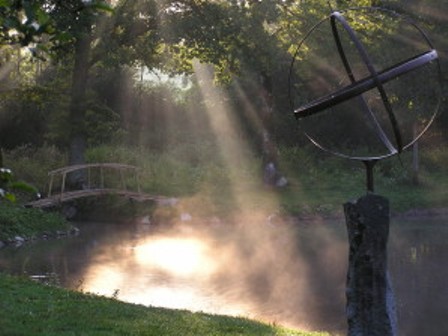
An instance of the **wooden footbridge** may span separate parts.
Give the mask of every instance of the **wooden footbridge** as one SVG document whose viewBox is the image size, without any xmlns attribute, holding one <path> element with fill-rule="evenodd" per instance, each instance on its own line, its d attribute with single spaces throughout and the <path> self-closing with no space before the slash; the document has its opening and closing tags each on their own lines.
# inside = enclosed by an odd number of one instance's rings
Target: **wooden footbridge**
<svg viewBox="0 0 448 336">
<path fill-rule="evenodd" d="M 49 172 L 49 180 L 48 191 L 46 197 L 27 203 L 26 206 L 37 208 L 49 208 L 58 206 L 78 199 L 97 196 L 112 195 L 118 195 L 128 199 L 140 202 L 149 201 L 154 201 L 164 205 L 173 205 L 177 200 L 161 196 L 151 195 L 140 191 L 138 168 L 134 166 L 130 165 L 115 163 L 94 163 L 90 164 L 74 165 L 60 168 Z M 81 175 L 86 179 L 79 190 L 67 190 L 67 175 L 76 172 Z"/>
</svg>

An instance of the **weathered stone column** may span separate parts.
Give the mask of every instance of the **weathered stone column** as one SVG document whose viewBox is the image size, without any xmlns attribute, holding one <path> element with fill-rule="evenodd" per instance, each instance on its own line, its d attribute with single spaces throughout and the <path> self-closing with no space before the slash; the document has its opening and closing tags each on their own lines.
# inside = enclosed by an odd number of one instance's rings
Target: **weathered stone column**
<svg viewBox="0 0 448 336">
<path fill-rule="evenodd" d="M 344 206 L 349 242 L 349 262 L 346 287 L 348 331 L 348 336 L 396 336 L 396 314 L 393 294 L 387 268 L 387 243 L 389 231 L 389 200 L 383 197 L 370 193 L 353 202 L 347 202 Z"/>
</svg>

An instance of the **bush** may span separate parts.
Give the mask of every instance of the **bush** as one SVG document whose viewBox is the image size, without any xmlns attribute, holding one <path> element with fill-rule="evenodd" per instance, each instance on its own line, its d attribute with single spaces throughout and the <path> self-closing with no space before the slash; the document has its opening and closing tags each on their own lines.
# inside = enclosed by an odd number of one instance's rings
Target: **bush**
<svg viewBox="0 0 448 336">
<path fill-rule="evenodd" d="M 13 171 L 16 176 L 37 188 L 39 190 L 45 192 L 47 188 L 48 180 L 48 172 L 55 169 L 67 165 L 67 156 L 64 154 L 54 146 L 45 146 L 37 148 L 32 146 L 22 146 L 12 150 L 8 151 L 4 153 L 4 164 Z"/>
<path fill-rule="evenodd" d="M 31 238 L 43 233 L 46 232 L 65 231 L 69 229 L 69 226 L 63 217 L 57 213 L 48 213 L 38 209 L 25 208 L 15 205 L 0 203 L 0 240 L 6 241 L 15 237 L 16 236 L 20 236 L 24 238 Z"/>
</svg>

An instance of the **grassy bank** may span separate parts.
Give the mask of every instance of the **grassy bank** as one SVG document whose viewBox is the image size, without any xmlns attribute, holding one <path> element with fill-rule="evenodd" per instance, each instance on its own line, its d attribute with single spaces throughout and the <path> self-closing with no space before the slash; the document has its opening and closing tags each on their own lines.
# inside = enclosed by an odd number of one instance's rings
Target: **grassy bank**
<svg viewBox="0 0 448 336">
<path fill-rule="evenodd" d="M 68 232 L 71 227 L 60 214 L 57 213 L 45 212 L 38 209 L 24 208 L 20 206 L 11 204 L 9 202 L 0 203 L 0 241 L 7 242 L 12 240 L 16 237 L 20 237 L 26 240 L 39 238 L 43 236 L 51 236 L 60 233 L 60 234 Z"/>
<path fill-rule="evenodd" d="M 329 334 L 323 333 L 310 333 L 295 331 L 242 318 L 236 318 L 183 311 L 158 308 L 148 308 L 143 306 L 124 303 L 116 300 L 40 284 L 27 279 L 12 277 L 0 273 L 0 288 L 2 288 L 2 300 L 0 300 L 0 329 L 2 335 L 43 335 L 47 336 L 56 335 L 120 335 L 189 336 L 249 335 L 260 336 L 266 335 L 273 336 L 324 336 Z"/>
</svg>

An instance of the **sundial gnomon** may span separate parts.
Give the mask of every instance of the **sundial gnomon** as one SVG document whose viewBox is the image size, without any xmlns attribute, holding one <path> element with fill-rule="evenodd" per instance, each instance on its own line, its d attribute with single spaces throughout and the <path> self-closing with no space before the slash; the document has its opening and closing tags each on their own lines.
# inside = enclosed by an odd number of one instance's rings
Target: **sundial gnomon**
<svg viewBox="0 0 448 336">
<path fill-rule="evenodd" d="M 373 191 L 372 168 L 377 161 L 400 153 L 418 140 L 432 123 L 441 101 L 438 55 L 426 34 L 419 26 L 405 17 L 388 10 L 376 8 L 357 8 L 344 11 L 335 11 L 315 25 L 298 45 L 290 70 L 290 98 L 294 113 L 309 140 L 319 148 L 341 157 L 366 162 L 368 178 L 368 189 Z"/>
</svg>

